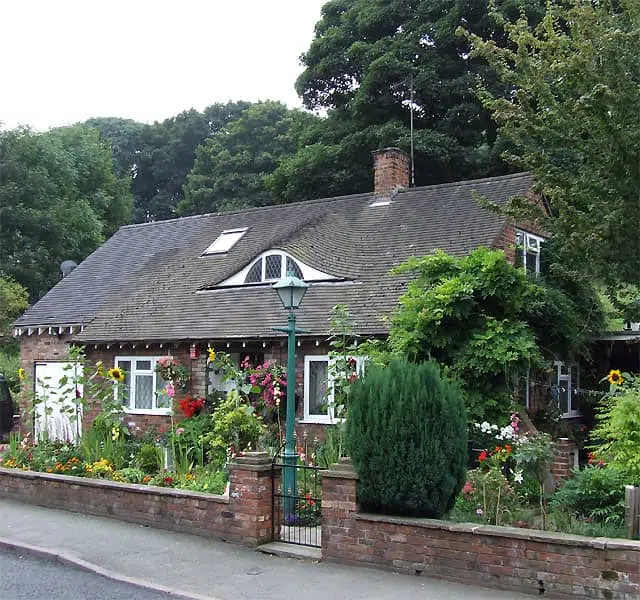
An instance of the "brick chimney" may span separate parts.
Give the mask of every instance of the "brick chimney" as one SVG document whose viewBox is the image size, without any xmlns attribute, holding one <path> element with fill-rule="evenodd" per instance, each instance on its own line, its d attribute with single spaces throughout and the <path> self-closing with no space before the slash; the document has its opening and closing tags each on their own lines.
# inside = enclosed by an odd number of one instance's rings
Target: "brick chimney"
<svg viewBox="0 0 640 600">
<path fill-rule="evenodd" d="M 399 190 L 408 188 L 410 184 L 410 159 L 408 155 L 398 148 L 392 147 L 373 151 L 374 161 L 374 198 L 376 201 L 385 199 L 389 199 Z"/>
</svg>

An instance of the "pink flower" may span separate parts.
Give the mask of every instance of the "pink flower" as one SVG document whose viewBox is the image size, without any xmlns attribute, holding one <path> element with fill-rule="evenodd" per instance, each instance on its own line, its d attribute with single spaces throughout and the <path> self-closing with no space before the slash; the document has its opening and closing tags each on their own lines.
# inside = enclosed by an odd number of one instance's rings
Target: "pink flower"
<svg viewBox="0 0 640 600">
<path fill-rule="evenodd" d="M 173 383 L 170 382 L 166 384 L 165 389 L 166 393 L 168 397 L 173 398 L 175 395 L 175 387 Z"/>
<path fill-rule="evenodd" d="M 184 434 L 185 431 L 183 427 L 180 427 L 176 429 L 176 435 L 180 435 Z"/>
</svg>

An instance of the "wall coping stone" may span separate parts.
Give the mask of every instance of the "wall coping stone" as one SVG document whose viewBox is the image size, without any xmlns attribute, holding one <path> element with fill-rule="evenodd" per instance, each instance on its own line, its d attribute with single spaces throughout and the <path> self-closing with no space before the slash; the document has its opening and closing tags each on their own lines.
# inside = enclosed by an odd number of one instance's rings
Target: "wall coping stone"
<svg viewBox="0 0 640 600">
<path fill-rule="evenodd" d="M 322 477 L 347 479 L 354 480 L 358 480 L 359 478 L 355 469 L 351 462 L 350 458 L 346 457 L 340 459 L 340 463 L 334 463 L 330 465 L 328 470 L 321 471 Z"/>
<path fill-rule="evenodd" d="M 229 495 L 219 495 L 202 492 L 157 486 L 119 482 L 114 481 L 72 476 L 34 471 L 25 471 L 18 469 L 0 467 L 0 475 L 7 475 L 19 478 L 30 479 L 38 479 L 48 481 L 57 481 L 65 484 L 115 490 L 124 490 L 137 493 L 155 495 L 159 494 L 176 497 L 191 498 L 225 504 L 229 503 Z"/>
<path fill-rule="evenodd" d="M 273 461 L 270 455 L 266 452 L 247 452 L 243 454 L 236 456 L 229 464 L 230 469 L 234 468 L 239 470 L 261 472 L 271 470 Z"/>
<path fill-rule="evenodd" d="M 584 536 L 532 529 L 485 525 L 470 523 L 457 523 L 434 519 L 410 517 L 399 517 L 366 513 L 354 513 L 354 519 L 362 521 L 368 521 L 448 531 L 463 532 L 479 535 L 502 537 L 569 546 L 593 547 L 599 549 L 640 551 L 640 541 L 601 537 L 595 538 Z"/>
</svg>

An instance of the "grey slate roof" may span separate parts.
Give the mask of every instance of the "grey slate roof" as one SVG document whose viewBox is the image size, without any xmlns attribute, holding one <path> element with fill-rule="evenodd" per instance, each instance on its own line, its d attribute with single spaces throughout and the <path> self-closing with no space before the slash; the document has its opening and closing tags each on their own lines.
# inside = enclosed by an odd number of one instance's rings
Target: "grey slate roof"
<svg viewBox="0 0 640 600">
<path fill-rule="evenodd" d="M 383 318 L 390 315 L 406 284 L 405 278 L 389 276 L 389 270 L 409 257 L 425 255 L 438 248 L 461 256 L 480 246 L 492 246 L 505 226 L 505 219 L 480 207 L 473 198 L 473 192 L 499 203 L 530 190 L 533 181 L 527 173 L 500 177 L 409 189 L 398 193 L 388 206 L 369 207 L 374 195 L 369 193 L 135 225 L 123 227 L 15 322 L 15 327 L 29 327 L 83 324 L 85 329 L 76 338 L 84 342 L 252 339 L 274 337 L 273 327 L 286 323 L 286 315 L 270 285 L 224 288 L 215 285 L 240 270 L 266 249 L 281 249 L 318 270 L 343 278 L 344 282 L 312 284 L 298 313 L 298 325 L 317 335 L 327 334 L 330 309 L 337 303 L 346 303 L 362 335 L 384 334 L 388 328 Z M 224 229 L 249 227 L 243 238 L 226 254 L 200 256 Z"/>
</svg>

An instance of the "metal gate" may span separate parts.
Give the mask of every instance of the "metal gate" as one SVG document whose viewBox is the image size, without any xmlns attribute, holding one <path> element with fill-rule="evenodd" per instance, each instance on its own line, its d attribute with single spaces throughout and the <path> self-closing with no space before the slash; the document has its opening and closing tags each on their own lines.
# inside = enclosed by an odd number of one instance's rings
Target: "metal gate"
<svg viewBox="0 0 640 600">
<path fill-rule="evenodd" d="M 278 454 L 272 464 L 272 481 L 273 499 L 272 504 L 273 516 L 273 540 L 281 542 L 314 547 L 321 547 L 321 513 L 322 471 L 326 469 L 309 464 L 298 464 L 294 467 L 287 464 Z M 295 469 L 295 477 L 296 489 L 283 490 L 283 473 L 285 469 Z"/>
</svg>

